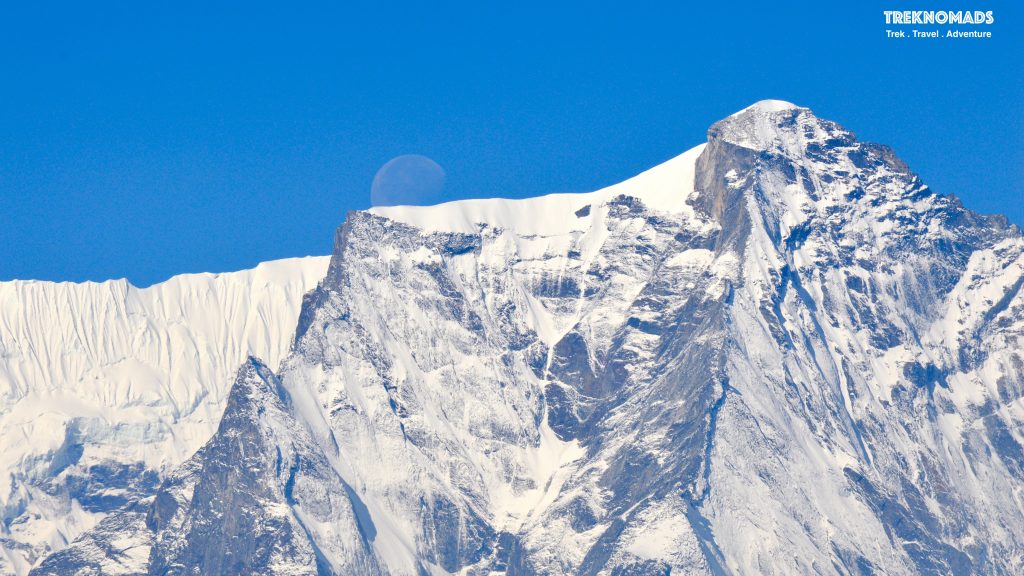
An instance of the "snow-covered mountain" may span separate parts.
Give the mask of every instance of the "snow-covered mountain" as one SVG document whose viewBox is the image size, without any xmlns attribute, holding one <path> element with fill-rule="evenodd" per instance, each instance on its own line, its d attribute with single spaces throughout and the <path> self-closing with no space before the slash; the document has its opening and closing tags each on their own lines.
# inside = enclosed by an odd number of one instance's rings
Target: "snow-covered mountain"
<svg viewBox="0 0 1024 576">
<path fill-rule="evenodd" d="M 24 574 L 44 555 L 61 548 L 113 510 L 154 491 L 164 475 L 192 455 L 211 437 L 221 418 L 234 372 L 249 354 L 258 354 L 276 367 L 290 347 L 303 295 L 323 278 L 329 257 L 277 260 L 240 273 L 183 275 L 141 290 L 123 280 L 81 284 L 28 281 L 0 282 L 0 512 L 0 573 Z"/>
<path fill-rule="evenodd" d="M 32 574 L 758 574 L 762 573 L 1009 574 L 1024 572 L 1024 358 L 1024 238 L 1004 218 L 979 216 L 929 189 L 886 147 L 857 141 L 850 132 L 793 104 L 766 100 L 712 125 L 707 143 L 626 182 L 597 192 L 515 200 L 472 200 L 422 208 L 383 208 L 351 213 L 339 231 L 326 278 L 304 298 L 292 350 L 276 372 L 252 357 L 239 369 L 217 432 L 196 454 L 145 493 L 42 562 Z"/>
</svg>

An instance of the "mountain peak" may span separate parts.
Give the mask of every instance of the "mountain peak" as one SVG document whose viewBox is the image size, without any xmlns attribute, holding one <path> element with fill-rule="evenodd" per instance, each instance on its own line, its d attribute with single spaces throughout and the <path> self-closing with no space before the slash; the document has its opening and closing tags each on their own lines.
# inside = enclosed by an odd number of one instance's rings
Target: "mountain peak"
<svg viewBox="0 0 1024 576">
<path fill-rule="evenodd" d="M 768 114 L 803 108 L 790 102 L 781 100 L 766 99 L 757 102 L 731 115 L 736 116 L 743 114 L 750 113 Z"/>
<path fill-rule="evenodd" d="M 823 147 L 851 145 L 856 142 L 855 136 L 838 124 L 815 116 L 810 109 L 779 100 L 765 100 L 756 103 L 713 124 L 708 131 L 708 143 L 718 141 L 760 152 L 766 152 L 791 157 L 807 156 L 809 146 L 816 143 Z"/>
</svg>

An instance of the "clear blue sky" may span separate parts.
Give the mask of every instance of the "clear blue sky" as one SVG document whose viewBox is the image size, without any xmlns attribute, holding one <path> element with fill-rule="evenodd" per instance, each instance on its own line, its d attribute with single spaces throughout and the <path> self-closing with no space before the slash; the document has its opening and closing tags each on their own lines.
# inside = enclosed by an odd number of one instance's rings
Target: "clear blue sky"
<svg viewBox="0 0 1024 576">
<path fill-rule="evenodd" d="M 368 207 L 371 182 L 378 168 L 394 156 L 415 153 L 435 159 L 447 172 L 446 197 L 519 196 L 594 189 L 626 178 L 704 141 L 708 124 L 759 99 L 790 100 L 846 125 L 863 139 L 888 143 L 938 192 L 956 194 L 977 211 L 1004 213 L 1024 224 L 1024 13 L 1019 2 L 958 3 L 954 8 L 994 10 L 993 40 L 894 41 L 885 39 L 882 9 L 921 8 L 930 3 L 857 2 L 743 3 L 538 3 L 478 1 L 461 4 L 428 2 L 346 3 L 124 3 L 113 7 L 90 3 L 20 2 L 5 7 L 0 26 L 0 279 L 99 280 L 124 276 L 143 286 L 182 272 L 239 270 L 266 259 L 330 252 L 332 232 L 348 210 Z"/>
</svg>

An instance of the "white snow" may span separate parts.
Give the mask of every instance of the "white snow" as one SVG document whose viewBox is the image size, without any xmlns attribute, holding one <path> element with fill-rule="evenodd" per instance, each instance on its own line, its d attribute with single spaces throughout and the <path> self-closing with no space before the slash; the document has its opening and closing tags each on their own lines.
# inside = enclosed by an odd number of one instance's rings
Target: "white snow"
<svg viewBox="0 0 1024 576">
<path fill-rule="evenodd" d="M 736 116 L 749 112 L 773 113 L 778 112 L 801 108 L 793 103 L 781 100 L 767 99 L 755 103 L 731 115 Z"/>
<path fill-rule="evenodd" d="M 124 280 L 82 283 L 27 281 L 0 282 L 0 447 L 0 508 L 15 510 L 25 504 L 24 521 L 12 523 L 10 538 L 35 546 L 57 548 L 91 525 L 61 511 L 72 502 L 43 504 L 33 492 L 24 489 L 26 478 L 46 476 L 52 454 L 63 445 L 69 426 L 79 434 L 84 447 L 80 465 L 110 461 L 122 465 L 141 464 L 152 470 L 167 470 L 183 461 L 209 439 L 219 422 L 235 371 L 248 355 L 259 356 L 275 369 L 290 347 L 303 295 L 324 277 L 329 257 L 308 257 L 265 262 L 252 269 L 233 273 L 182 275 L 140 290 Z M 0 545 L 9 558 L 22 553 Z"/>
<path fill-rule="evenodd" d="M 524 199 L 478 199 L 460 200 L 432 206 L 371 207 L 370 213 L 430 231 L 477 233 L 481 223 L 495 228 L 512 229 L 522 236 L 538 235 L 549 236 L 587 230 L 595 219 L 602 204 L 619 195 L 638 197 L 650 208 L 661 212 L 680 213 L 689 209 L 686 203 L 693 191 L 694 164 L 704 148 L 703 144 L 623 182 L 590 193 L 560 193 Z M 590 206 L 590 215 L 579 217 L 574 213 Z"/>
</svg>

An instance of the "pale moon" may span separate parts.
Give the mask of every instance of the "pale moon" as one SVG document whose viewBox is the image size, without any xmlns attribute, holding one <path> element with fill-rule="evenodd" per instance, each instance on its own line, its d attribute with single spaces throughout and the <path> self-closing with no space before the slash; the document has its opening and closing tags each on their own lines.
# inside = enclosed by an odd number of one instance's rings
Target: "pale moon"
<svg viewBox="0 0 1024 576">
<path fill-rule="evenodd" d="M 418 154 L 397 156 L 384 164 L 375 175 L 371 189 L 371 206 L 426 205 L 439 203 L 446 179 L 446 173 L 436 162 L 429 158 Z"/>
</svg>

